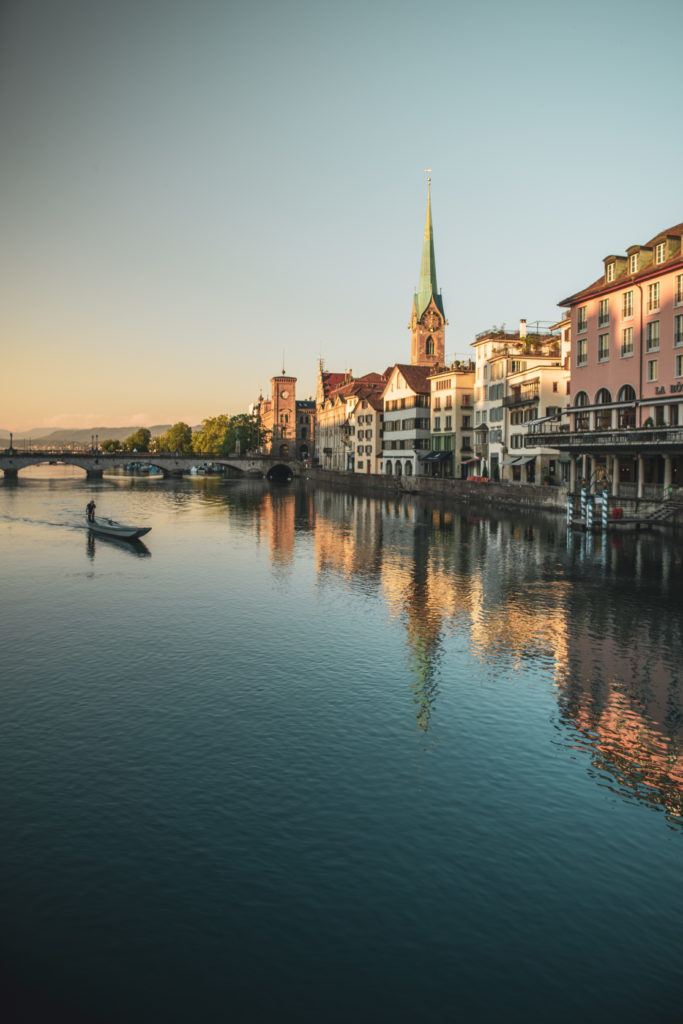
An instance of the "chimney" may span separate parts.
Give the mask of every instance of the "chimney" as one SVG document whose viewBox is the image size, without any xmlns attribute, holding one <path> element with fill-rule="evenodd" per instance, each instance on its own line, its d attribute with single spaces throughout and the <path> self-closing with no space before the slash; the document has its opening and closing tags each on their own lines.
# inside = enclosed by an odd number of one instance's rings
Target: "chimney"
<svg viewBox="0 0 683 1024">
<path fill-rule="evenodd" d="M 526 319 L 520 319 L 519 326 L 519 333 L 520 339 L 525 339 L 527 335 L 527 323 Z"/>
</svg>

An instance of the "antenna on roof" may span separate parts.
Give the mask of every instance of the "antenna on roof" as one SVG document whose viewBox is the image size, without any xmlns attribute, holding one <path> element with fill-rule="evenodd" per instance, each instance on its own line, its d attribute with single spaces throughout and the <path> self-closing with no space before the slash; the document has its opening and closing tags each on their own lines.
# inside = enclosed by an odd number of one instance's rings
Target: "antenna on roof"
<svg viewBox="0 0 683 1024">
<path fill-rule="evenodd" d="M 284 377 L 285 373 L 285 351 L 283 348 L 282 361 L 282 374 Z"/>
</svg>

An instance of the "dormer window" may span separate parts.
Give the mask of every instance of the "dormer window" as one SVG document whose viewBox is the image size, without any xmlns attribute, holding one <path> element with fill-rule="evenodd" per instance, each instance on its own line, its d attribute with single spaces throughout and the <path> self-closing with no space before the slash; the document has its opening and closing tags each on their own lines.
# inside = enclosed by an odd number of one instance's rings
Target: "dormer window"
<svg viewBox="0 0 683 1024">
<path fill-rule="evenodd" d="M 665 249 L 665 243 L 663 242 L 657 244 L 655 248 L 655 262 L 658 264 L 664 263 L 666 254 Z"/>
<path fill-rule="evenodd" d="M 606 281 L 609 283 L 614 281 L 615 275 L 615 263 L 608 263 L 606 269 Z"/>
<path fill-rule="evenodd" d="M 629 269 L 631 274 L 637 273 L 638 269 L 638 254 L 632 254 L 629 259 Z"/>
</svg>

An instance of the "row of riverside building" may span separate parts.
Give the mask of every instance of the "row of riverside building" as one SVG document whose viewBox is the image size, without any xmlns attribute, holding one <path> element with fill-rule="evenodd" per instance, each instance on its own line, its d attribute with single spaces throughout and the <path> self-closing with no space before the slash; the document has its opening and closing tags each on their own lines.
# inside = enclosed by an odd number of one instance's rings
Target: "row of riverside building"
<svg viewBox="0 0 683 1024">
<path fill-rule="evenodd" d="M 661 233 L 643 245 L 632 245 L 624 255 L 607 255 L 599 279 L 561 302 L 563 316 L 555 323 L 520 321 L 518 331 L 490 330 L 475 336 L 473 358 L 445 363 L 446 316 L 436 277 L 430 186 L 428 182 L 427 211 L 419 285 L 412 302 L 410 361 L 359 376 L 327 371 L 320 360 L 315 400 L 296 400 L 296 378 L 283 373 L 271 379 L 271 398 L 260 397 L 252 408 L 270 433 L 270 453 L 312 462 L 323 469 L 359 474 L 443 477 L 560 485 L 574 491 L 583 480 L 593 489 L 607 488 L 615 495 L 659 499 L 683 481 L 683 223 Z"/>
</svg>

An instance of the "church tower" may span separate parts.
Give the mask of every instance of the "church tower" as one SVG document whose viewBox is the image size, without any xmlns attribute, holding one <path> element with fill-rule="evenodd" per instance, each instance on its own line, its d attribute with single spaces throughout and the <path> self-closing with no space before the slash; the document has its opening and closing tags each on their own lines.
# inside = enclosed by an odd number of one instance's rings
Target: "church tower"
<svg viewBox="0 0 683 1024">
<path fill-rule="evenodd" d="M 414 296 L 410 327 L 411 331 L 411 365 L 445 366 L 445 326 L 448 322 L 445 317 L 442 298 L 437 285 L 431 210 L 431 178 L 428 178 L 428 198 L 420 277 L 418 290 Z"/>
</svg>

